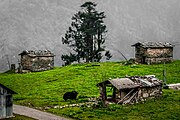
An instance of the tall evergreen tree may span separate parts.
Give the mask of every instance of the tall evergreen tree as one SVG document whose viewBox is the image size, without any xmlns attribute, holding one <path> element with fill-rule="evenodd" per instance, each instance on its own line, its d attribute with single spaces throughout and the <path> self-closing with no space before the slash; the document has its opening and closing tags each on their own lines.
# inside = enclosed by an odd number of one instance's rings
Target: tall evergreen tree
<svg viewBox="0 0 180 120">
<path fill-rule="evenodd" d="M 106 51 L 104 46 L 103 45 L 105 42 L 105 35 L 107 31 L 106 29 L 106 25 L 105 25 L 103 20 L 105 17 L 104 12 L 99 12 L 95 10 L 96 4 L 92 2 L 86 2 L 82 5 L 81 6 L 82 10 L 77 13 L 72 17 L 72 21 L 71 25 L 67 31 L 66 31 L 65 35 L 62 39 L 62 43 L 65 44 L 67 44 L 74 52 L 69 55 L 62 55 L 61 57 L 64 62 L 65 60 L 65 64 L 69 64 L 75 61 L 80 62 L 81 60 L 82 59 L 86 61 L 87 62 L 99 62 L 103 56 L 102 54 L 104 50 L 105 52 L 105 56 L 109 59 L 112 57 L 109 51 Z"/>
</svg>

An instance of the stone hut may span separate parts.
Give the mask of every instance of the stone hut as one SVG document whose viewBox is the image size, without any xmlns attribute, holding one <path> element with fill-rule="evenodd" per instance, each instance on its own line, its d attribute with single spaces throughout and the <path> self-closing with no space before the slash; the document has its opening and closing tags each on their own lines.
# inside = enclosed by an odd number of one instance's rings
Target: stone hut
<svg viewBox="0 0 180 120">
<path fill-rule="evenodd" d="M 17 93 L 12 90 L 8 88 L 0 83 L 0 119 L 12 117 L 13 115 L 13 99 L 12 94 L 16 94 Z"/>
<path fill-rule="evenodd" d="M 131 46 L 135 47 L 135 60 L 137 63 L 148 64 L 158 63 L 167 62 L 171 62 L 173 59 L 173 49 L 174 45 L 171 44 L 166 42 L 165 43 L 157 42 L 145 42 L 143 43 L 139 42 Z"/>
<path fill-rule="evenodd" d="M 154 98 L 162 96 L 162 81 L 157 79 L 154 75 L 149 75 L 151 76 L 133 76 L 125 78 L 118 78 L 110 80 L 107 80 L 103 82 L 97 84 L 97 85 L 100 89 L 100 99 L 103 101 L 104 105 L 105 105 L 110 102 L 114 102 L 118 104 L 128 104 L 135 103 L 140 101 L 144 101 L 147 99 Z"/>
<path fill-rule="evenodd" d="M 30 50 L 26 50 L 19 54 L 21 57 L 21 59 L 20 66 L 22 70 L 25 70 L 34 71 L 32 72 L 37 71 L 42 71 L 52 69 L 54 66 L 54 57 L 55 55 L 49 51 L 48 50 L 40 51 L 42 50 L 36 51 Z"/>
</svg>

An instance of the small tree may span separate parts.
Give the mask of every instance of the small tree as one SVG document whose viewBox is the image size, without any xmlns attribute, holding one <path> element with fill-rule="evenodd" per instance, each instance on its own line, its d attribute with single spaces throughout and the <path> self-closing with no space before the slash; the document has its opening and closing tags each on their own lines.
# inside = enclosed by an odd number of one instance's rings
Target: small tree
<svg viewBox="0 0 180 120">
<path fill-rule="evenodd" d="M 65 60 L 65 63 L 66 65 L 71 63 L 75 61 L 80 62 L 80 59 L 82 59 L 86 61 L 87 62 L 99 62 L 103 56 L 102 54 L 104 50 L 105 51 L 106 51 L 105 55 L 108 58 L 106 59 L 110 59 L 112 57 L 110 53 L 110 52 L 105 50 L 105 46 L 102 45 L 105 43 L 105 33 L 107 32 L 106 27 L 103 20 L 105 17 L 104 12 L 99 12 L 95 10 L 96 4 L 92 2 L 86 2 L 82 5 L 81 6 L 82 10 L 77 13 L 72 17 L 72 21 L 71 25 L 67 31 L 66 31 L 65 35 L 62 39 L 62 43 L 65 44 L 67 44 L 74 52 L 69 55 L 62 55 L 61 57 L 64 62 Z"/>
</svg>

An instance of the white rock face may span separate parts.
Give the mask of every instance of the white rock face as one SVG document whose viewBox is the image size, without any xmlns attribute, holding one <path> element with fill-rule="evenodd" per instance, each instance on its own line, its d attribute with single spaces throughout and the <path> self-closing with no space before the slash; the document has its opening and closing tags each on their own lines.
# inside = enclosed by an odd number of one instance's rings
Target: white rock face
<svg viewBox="0 0 180 120">
<path fill-rule="evenodd" d="M 51 51 L 56 54 L 55 63 L 56 66 L 60 66 L 63 62 L 60 57 L 61 55 L 69 52 L 69 48 L 61 44 L 61 39 L 65 33 L 71 22 L 71 17 L 80 10 L 80 5 L 88 0 L 0 0 L 0 71 L 4 71 L 8 69 L 8 62 L 17 64 L 19 58 L 18 54 L 24 50 L 28 49 L 29 50 L 42 50 L 47 49 Z M 131 45 L 139 41 L 143 42 L 146 41 L 152 41 L 171 42 L 173 43 L 180 42 L 180 0 L 94 0 L 97 4 L 97 10 L 105 12 L 106 16 L 105 22 L 108 30 L 106 42 L 107 49 L 109 49 L 113 55 L 112 61 L 116 61 L 124 59 L 119 52 L 120 51 L 128 58 L 134 57 L 134 50 Z M 176 45 L 174 52 L 174 58 L 179 60 L 180 52 L 180 45 Z"/>
</svg>

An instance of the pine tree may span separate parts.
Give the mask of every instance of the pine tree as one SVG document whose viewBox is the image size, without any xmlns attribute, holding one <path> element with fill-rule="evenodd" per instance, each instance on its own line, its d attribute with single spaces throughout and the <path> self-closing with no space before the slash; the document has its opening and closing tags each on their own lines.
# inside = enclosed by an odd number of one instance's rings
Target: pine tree
<svg viewBox="0 0 180 120">
<path fill-rule="evenodd" d="M 103 20 L 105 17 L 104 12 L 99 12 L 95 10 L 96 4 L 92 2 L 86 2 L 82 5 L 81 6 L 82 10 L 77 13 L 72 17 L 72 21 L 71 25 L 67 31 L 66 31 L 65 35 L 62 39 L 62 43 L 65 44 L 67 44 L 73 51 L 74 52 L 69 54 L 71 55 L 62 55 L 61 57 L 64 62 L 65 60 L 65 63 L 66 65 L 71 63 L 75 61 L 80 62 L 81 60 L 82 59 L 86 61 L 87 62 L 99 62 L 103 56 L 102 54 L 104 50 L 105 52 L 105 56 L 109 59 L 112 57 L 109 51 L 106 51 L 104 46 L 103 45 L 105 42 L 105 35 L 107 31 L 106 29 L 106 25 L 105 25 Z"/>
</svg>

